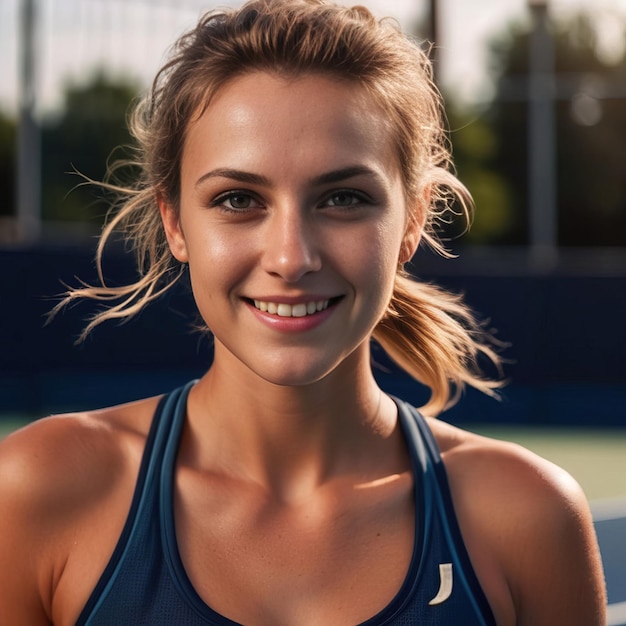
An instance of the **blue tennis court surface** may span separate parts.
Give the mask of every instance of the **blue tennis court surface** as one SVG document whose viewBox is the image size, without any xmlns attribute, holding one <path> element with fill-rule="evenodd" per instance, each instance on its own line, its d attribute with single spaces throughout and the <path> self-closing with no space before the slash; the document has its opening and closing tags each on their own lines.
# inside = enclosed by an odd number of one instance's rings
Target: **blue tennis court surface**
<svg viewBox="0 0 626 626">
<path fill-rule="evenodd" d="M 592 507 L 597 535 L 602 555 L 608 594 L 608 626 L 626 626 L 626 498 L 595 503 Z"/>
</svg>

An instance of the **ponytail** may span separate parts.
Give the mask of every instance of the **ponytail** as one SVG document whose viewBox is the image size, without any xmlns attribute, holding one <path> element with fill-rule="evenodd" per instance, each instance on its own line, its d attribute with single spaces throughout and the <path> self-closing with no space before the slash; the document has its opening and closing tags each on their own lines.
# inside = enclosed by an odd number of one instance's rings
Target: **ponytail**
<svg viewBox="0 0 626 626">
<path fill-rule="evenodd" d="M 488 379 L 483 374 L 478 362 L 480 357 L 485 357 L 500 370 L 500 358 L 490 343 L 494 343 L 459 295 L 453 294 L 433 285 L 412 280 L 406 273 L 401 272 L 396 277 L 392 298 L 387 312 L 374 331 L 374 337 L 394 362 L 416 379 L 430 388 L 432 396 L 422 408 L 427 414 L 435 415 L 453 405 L 458 399 L 466 384 L 492 396 L 496 396 L 496 389 L 502 386 L 502 381 Z"/>
</svg>

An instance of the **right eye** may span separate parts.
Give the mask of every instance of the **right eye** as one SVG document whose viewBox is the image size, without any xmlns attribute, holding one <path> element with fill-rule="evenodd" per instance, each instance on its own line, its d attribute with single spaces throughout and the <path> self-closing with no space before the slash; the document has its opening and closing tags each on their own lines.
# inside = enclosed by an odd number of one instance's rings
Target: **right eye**
<svg viewBox="0 0 626 626">
<path fill-rule="evenodd" d="M 243 191 L 230 191 L 230 192 L 220 195 L 211 202 L 211 207 L 218 207 L 228 212 L 238 213 L 253 209 L 261 208 L 263 206 L 250 194 Z"/>
</svg>

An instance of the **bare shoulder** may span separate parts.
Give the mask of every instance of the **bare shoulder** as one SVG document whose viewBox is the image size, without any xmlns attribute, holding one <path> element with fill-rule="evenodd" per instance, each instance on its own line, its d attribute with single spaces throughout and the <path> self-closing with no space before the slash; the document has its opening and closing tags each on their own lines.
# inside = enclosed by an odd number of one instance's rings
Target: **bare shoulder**
<svg viewBox="0 0 626 626">
<path fill-rule="evenodd" d="M 42 419 L 10 435 L 0 442 L 0 623 L 45 624 L 52 620 L 55 591 L 72 569 L 67 563 L 81 563 L 75 556 L 78 545 L 86 555 L 90 549 L 97 559 L 97 541 L 101 541 L 104 559 L 109 548 L 104 525 L 111 526 L 111 542 L 123 523 L 152 416 L 158 399 L 149 399 L 140 402 L 89 412 L 54 416 Z"/>
<path fill-rule="evenodd" d="M 565 470 L 515 443 L 493 439 L 463 430 L 437 420 L 429 420 L 429 424 L 438 443 L 451 483 L 467 486 L 474 485 L 480 479 L 480 484 L 490 489 L 479 491 L 485 497 L 503 497 L 513 489 L 519 498 L 524 498 L 523 506 L 533 505 L 539 515 L 545 511 L 545 506 L 561 511 L 564 506 L 578 508 L 581 504 L 586 507 L 586 500 L 579 485 Z M 480 495 L 473 492 L 472 497 Z"/>
<path fill-rule="evenodd" d="M 72 497 L 75 491 L 80 493 L 87 484 L 90 490 L 96 492 L 115 476 L 116 470 L 133 449 L 133 442 L 141 443 L 145 440 L 158 399 L 151 398 L 142 401 L 86 412 L 51 416 L 36 421 L 10 435 L 0 442 L 0 489 L 7 490 L 15 489 L 18 494 L 37 496 L 34 501 Z"/>
<path fill-rule="evenodd" d="M 587 500 L 579 484 L 563 469 L 516 444 L 487 438 L 461 430 L 436 420 L 428 421 L 439 444 L 449 480 L 454 504 L 465 541 L 480 578 L 496 597 L 495 602 L 501 603 L 502 617 L 498 623 L 532 624 L 536 626 L 560 623 L 591 626 L 604 624 L 606 600 L 600 556 Z"/>
</svg>

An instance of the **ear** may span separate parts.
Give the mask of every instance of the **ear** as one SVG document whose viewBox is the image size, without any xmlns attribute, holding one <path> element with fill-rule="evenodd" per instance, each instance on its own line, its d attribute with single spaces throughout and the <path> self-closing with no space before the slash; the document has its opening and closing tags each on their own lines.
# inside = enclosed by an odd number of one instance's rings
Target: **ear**
<svg viewBox="0 0 626 626">
<path fill-rule="evenodd" d="M 179 212 L 168 202 L 159 197 L 158 204 L 164 229 L 171 253 L 179 262 L 184 263 L 188 262 L 188 253 L 184 234 L 180 222 Z"/>
<path fill-rule="evenodd" d="M 430 201 L 430 187 L 426 187 L 419 198 L 413 201 L 413 206 L 407 206 L 408 216 L 407 223 L 400 251 L 399 262 L 402 265 L 410 261 L 416 252 L 420 242 L 423 230 L 426 215 Z"/>
<path fill-rule="evenodd" d="M 409 221 L 406 228 L 400 251 L 399 262 L 402 265 L 410 261 L 416 252 L 420 242 L 422 233 L 422 222 L 416 216 L 412 216 Z"/>
</svg>

